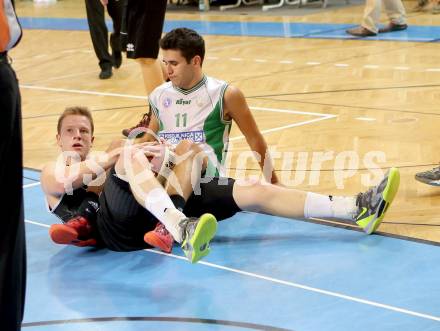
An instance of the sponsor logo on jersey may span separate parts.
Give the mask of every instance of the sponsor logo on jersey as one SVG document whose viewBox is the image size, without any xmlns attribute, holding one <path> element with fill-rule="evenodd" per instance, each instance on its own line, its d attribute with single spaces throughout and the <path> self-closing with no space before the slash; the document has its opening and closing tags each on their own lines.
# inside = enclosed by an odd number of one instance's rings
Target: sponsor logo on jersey
<svg viewBox="0 0 440 331">
<path fill-rule="evenodd" d="M 166 109 L 167 108 L 170 106 L 171 106 L 172 102 L 172 99 L 170 97 L 166 97 L 163 101 L 163 105 Z"/>
<path fill-rule="evenodd" d="M 169 132 L 171 133 L 163 132 L 159 133 L 159 137 L 160 137 L 166 140 L 172 144 L 177 144 L 182 140 L 190 140 L 196 143 L 202 142 L 206 142 L 204 131 L 202 130 L 198 130 L 200 131 L 179 132 Z"/>
<path fill-rule="evenodd" d="M 185 100 L 181 98 L 181 99 L 176 100 L 176 104 L 179 105 L 189 105 L 191 102 L 191 100 Z"/>
<path fill-rule="evenodd" d="M 198 107 L 202 107 L 205 103 L 205 102 L 204 98 L 199 96 L 199 97 L 196 98 L 196 104 Z"/>
</svg>

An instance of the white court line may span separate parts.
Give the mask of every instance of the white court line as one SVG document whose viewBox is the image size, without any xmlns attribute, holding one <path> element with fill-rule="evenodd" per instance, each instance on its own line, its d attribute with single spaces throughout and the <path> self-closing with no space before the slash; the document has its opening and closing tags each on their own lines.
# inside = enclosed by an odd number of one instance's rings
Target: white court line
<svg viewBox="0 0 440 331">
<path fill-rule="evenodd" d="M 204 265 L 209 267 L 234 273 L 279 284 L 325 295 L 359 303 L 409 315 L 440 322 L 440 317 L 417 312 L 381 303 L 334 292 L 296 283 L 265 276 L 254 273 L 248 272 L 233 268 L 223 266 L 216 264 L 203 261 L 199 261 L 198 264 Z M 185 257 L 172 254 L 169 254 L 150 249 L 145 249 L 144 251 L 186 261 Z M 25 220 L 25 222 L 32 224 L 49 228 L 51 226 L 29 220 Z"/>
<path fill-rule="evenodd" d="M 210 52 L 227 49 L 230 48 L 239 49 L 244 47 L 245 46 L 253 45 L 255 44 L 260 45 L 264 43 L 271 43 L 280 39 L 276 38 L 270 38 L 268 39 L 263 41 L 259 39 L 247 42 L 229 43 L 226 45 L 219 46 L 215 47 L 210 47 Z"/>
<path fill-rule="evenodd" d="M 363 67 L 367 69 L 378 69 L 379 67 L 379 65 L 374 65 L 375 64 L 371 65 L 364 65 Z"/>
<path fill-rule="evenodd" d="M 376 120 L 375 118 L 365 117 L 359 117 L 355 118 L 356 120 L 365 121 L 376 121 Z"/>
<path fill-rule="evenodd" d="M 40 182 L 36 182 L 34 183 L 23 185 L 23 189 L 31 187 L 40 185 Z"/>
<path fill-rule="evenodd" d="M 263 134 L 265 134 L 283 130 L 308 124 L 337 117 L 337 115 L 328 114 L 322 113 L 317 113 L 298 111 L 293 110 L 279 109 L 260 107 L 248 107 L 253 110 L 273 112 L 306 115 L 310 115 L 320 117 L 315 119 L 304 121 L 302 121 L 287 125 L 270 129 L 260 131 Z M 230 141 L 234 141 L 239 140 L 245 137 L 241 135 L 229 139 Z"/>
<path fill-rule="evenodd" d="M 285 109 L 281 109 L 271 108 L 261 107 L 251 106 L 250 109 L 257 110 L 272 112 L 287 113 L 294 114 L 309 115 L 323 117 L 337 117 L 337 115 L 328 114 L 326 113 L 308 112 L 292 110 Z"/>
<path fill-rule="evenodd" d="M 28 223 L 44 227 L 50 228 L 50 225 L 45 224 L 33 221 L 26 219 L 25 218 L 25 222 Z"/>
<path fill-rule="evenodd" d="M 326 116 L 311 120 L 306 121 L 298 122 L 288 125 L 280 127 L 264 130 L 261 131 L 262 134 L 265 134 L 283 130 L 286 129 L 316 122 L 336 117 L 336 115 L 329 115 L 331 116 Z M 239 140 L 244 138 L 243 134 L 240 136 L 235 137 L 228 139 L 231 141 Z"/>
</svg>

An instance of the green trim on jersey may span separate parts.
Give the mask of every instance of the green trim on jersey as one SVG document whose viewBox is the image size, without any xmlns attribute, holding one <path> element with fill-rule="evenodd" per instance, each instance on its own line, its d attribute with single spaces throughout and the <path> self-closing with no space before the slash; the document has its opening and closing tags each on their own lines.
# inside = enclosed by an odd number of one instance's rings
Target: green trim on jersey
<svg viewBox="0 0 440 331">
<path fill-rule="evenodd" d="M 221 96 L 215 106 L 213 110 L 205 120 L 203 129 L 205 133 L 206 143 L 213 149 L 217 159 L 219 165 L 224 163 L 223 157 L 226 152 L 229 140 L 229 135 L 231 128 L 231 121 L 225 121 L 223 118 L 223 98 L 225 90 L 227 86 L 226 84 L 222 89 Z M 206 173 L 208 175 L 219 176 L 219 171 L 218 166 L 209 161 Z"/>
<path fill-rule="evenodd" d="M 200 82 L 199 82 L 194 86 L 191 88 L 187 90 L 180 88 L 176 86 L 172 85 L 174 89 L 178 91 L 183 94 L 187 95 L 197 90 L 204 85 L 207 79 L 208 78 L 204 75 Z"/>
<path fill-rule="evenodd" d="M 152 109 L 155 116 L 159 124 L 159 127 L 158 132 L 162 131 L 164 127 L 163 123 L 160 118 L 159 113 L 160 112 L 159 110 L 149 98 L 149 101 L 150 109 Z"/>
<path fill-rule="evenodd" d="M 232 120 L 226 120 L 224 116 L 224 108 L 223 104 L 224 96 L 226 90 L 229 85 L 227 82 L 222 88 L 220 94 L 220 100 L 219 98 L 220 106 L 220 118 L 223 124 L 232 124 Z"/>
</svg>

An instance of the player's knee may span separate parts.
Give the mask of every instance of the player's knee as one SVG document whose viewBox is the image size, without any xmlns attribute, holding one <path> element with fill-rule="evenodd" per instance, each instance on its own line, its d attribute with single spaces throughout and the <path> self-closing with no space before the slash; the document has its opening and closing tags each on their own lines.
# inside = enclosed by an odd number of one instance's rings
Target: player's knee
<svg viewBox="0 0 440 331">
<path fill-rule="evenodd" d="M 248 181 L 249 184 L 252 192 L 252 195 L 256 205 L 259 206 L 263 205 L 265 201 L 269 198 L 267 195 L 267 186 L 263 184 L 262 183 L 262 182 L 258 180 L 254 180 L 252 181 Z"/>
<path fill-rule="evenodd" d="M 261 181 L 257 180 L 243 180 L 239 181 L 236 181 L 237 191 L 240 197 L 240 203 L 249 211 L 259 212 L 270 197 L 267 193 L 267 187 Z"/>
</svg>

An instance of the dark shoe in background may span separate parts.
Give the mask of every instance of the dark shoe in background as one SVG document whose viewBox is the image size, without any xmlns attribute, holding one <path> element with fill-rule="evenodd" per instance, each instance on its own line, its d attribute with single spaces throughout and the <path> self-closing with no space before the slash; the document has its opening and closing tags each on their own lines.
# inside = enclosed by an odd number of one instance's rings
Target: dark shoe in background
<svg viewBox="0 0 440 331">
<path fill-rule="evenodd" d="M 120 52 L 113 52 L 112 56 L 113 58 L 113 67 L 117 69 L 118 68 L 121 66 L 122 62 L 122 53 Z"/>
<path fill-rule="evenodd" d="M 109 68 L 105 68 L 101 69 L 101 71 L 99 75 L 99 79 L 107 79 L 111 78 L 112 74 L 112 69 L 110 66 Z"/>
<path fill-rule="evenodd" d="M 362 26 L 359 26 L 354 28 L 346 30 L 347 33 L 354 36 L 359 37 L 376 36 L 376 33 L 373 32 L 367 29 Z"/>
<path fill-rule="evenodd" d="M 378 32 L 380 33 L 384 33 L 398 31 L 402 31 L 407 29 L 409 25 L 405 24 L 401 24 L 389 23 L 389 24 L 382 28 L 380 28 Z"/>
</svg>

